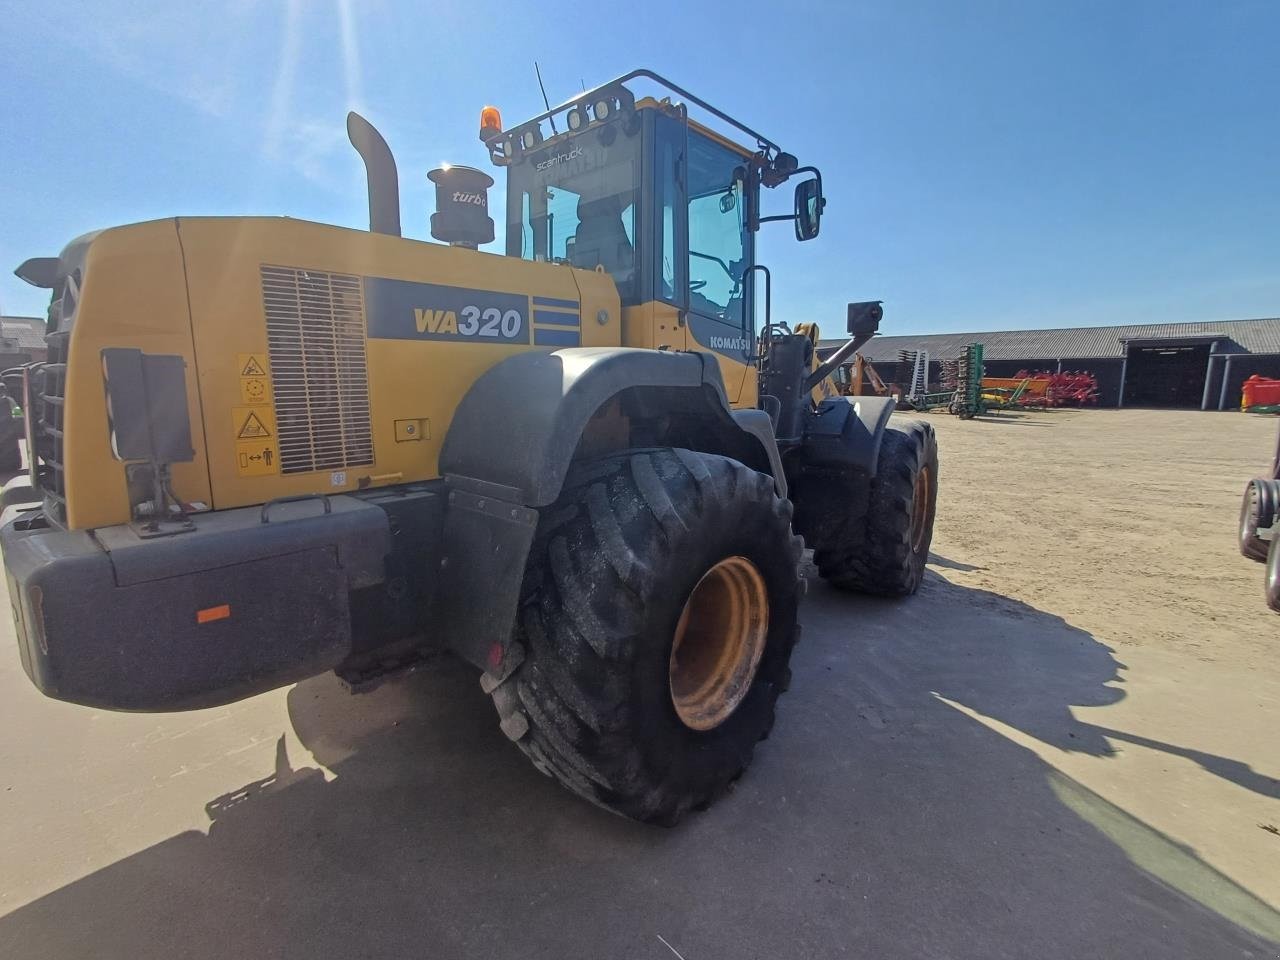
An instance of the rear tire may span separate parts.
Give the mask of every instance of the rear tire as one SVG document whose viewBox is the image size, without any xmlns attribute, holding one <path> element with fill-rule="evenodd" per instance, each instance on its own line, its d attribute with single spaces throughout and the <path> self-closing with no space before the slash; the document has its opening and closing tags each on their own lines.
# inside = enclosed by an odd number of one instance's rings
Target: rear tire
<svg viewBox="0 0 1280 960">
<path fill-rule="evenodd" d="M 1280 506 L 1280 482 L 1269 478 L 1255 478 L 1249 481 L 1242 499 L 1238 532 L 1239 549 L 1243 556 L 1261 562 L 1268 561 L 1269 542 L 1256 536 L 1258 529 L 1270 527 L 1274 522 L 1277 510 Z"/>
<path fill-rule="evenodd" d="M 844 523 L 834 523 L 828 535 L 813 534 L 820 539 L 813 558 L 821 576 L 840 589 L 885 596 L 907 596 L 919 590 L 929 551 L 936 508 L 938 468 L 938 451 L 932 425 L 916 421 L 904 429 L 886 428 L 880 448 L 876 477 L 870 482 L 864 514 Z M 851 504 L 859 502 L 852 490 L 844 499 Z"/>
<path fill-rule="evenodd" d="M 791 504 L 775 495 L 772 479 L 726 458 L 675 448 L 631 452 L 582 464 L 573 470 L 557 503 L 543 511 L 526 570 L 517 634 L 504 662 L 518 664 L 491 692 L 505 731 L 542 771 L 600 807 L 641 821 L 672 825 L 689 809 L 701 809 L 724 793 L 750 763 L 755 744 L 772 728 L 776 699 L 789 683 L 789 658 L 798 633 L 799 559 L 803 542 L 790 531 Z M 677 684 L 679 657 L 672 658 L 676 635 L 686 636 L 689 604 L 715 570 L 728 570 L 720 597 L 736 597 L 740 572 L 767 601 L 765 620 L 754 635 L 754 668 L 730 684 L 733 705 L 707 729 L 696 729 L 681 706 L 699 685 Z"/>
</svg>

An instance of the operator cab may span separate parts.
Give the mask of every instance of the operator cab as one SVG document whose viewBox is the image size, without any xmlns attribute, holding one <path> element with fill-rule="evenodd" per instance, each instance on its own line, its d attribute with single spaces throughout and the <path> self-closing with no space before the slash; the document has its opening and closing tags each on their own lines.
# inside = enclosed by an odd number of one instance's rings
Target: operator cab
<svg viewBox="0 0 1280 960">
<path fill-rule="evenodd" d="M 482 114 L 481 136 L 494 162 L 507 170 L 506 253 L 510 256 L 609 272 L 621 297 L 628 342 L 654 348 L 697 349 L 717 354 L 731 399 L 738 400 L 757 355 L 753 273 L 756 268 L 754 236 L 762 221 L 795 220 L 797 240 L 817 236 L 823 204 L 820 176 L 815 168 L 799 168 L 794 158 L 754 131 L 648 70 L 639 70 L 587 93 L 506 131 L 497 110 L 488 106 Z M 626 84 L 638 79 L 651 81 L 756 141 L 747 148 L 688 118 L 687 104 L 649 98 L 637 100 Z M 797 188 L 793 215 L 760 217 L 760 186 L 775 187 L 800 172 L 811 174 Z"/>
</svg>

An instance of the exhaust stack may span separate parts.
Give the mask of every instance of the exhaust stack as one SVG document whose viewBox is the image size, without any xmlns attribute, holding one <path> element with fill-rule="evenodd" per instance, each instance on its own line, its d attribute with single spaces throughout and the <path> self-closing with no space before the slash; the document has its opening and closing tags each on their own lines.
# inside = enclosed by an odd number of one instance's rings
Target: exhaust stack
<svg viewBox="0 0 1280 960">
<path fill-rule="evenodd" d="M 369 207 L 369 231 L 400 237 L 401 229 L 397 169 L 392 153 L 385 140 L 370 122 L 352 110 L 347 116 L 347 130 L 350 141 L 363 160 L 366 170 Z"/>
</svg>

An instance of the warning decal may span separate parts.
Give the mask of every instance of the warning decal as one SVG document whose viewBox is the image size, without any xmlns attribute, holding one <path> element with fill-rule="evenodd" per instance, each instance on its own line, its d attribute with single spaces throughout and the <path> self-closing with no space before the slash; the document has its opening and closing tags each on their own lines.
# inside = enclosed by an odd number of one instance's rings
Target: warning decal
<svg viewBox="0 0 1280 960">
<path fill-rule="evenodd" d="M 240 357 L 241 364 L 240 377 L 262 377 L 266 376 L 266 372 L 265 367 L 261 359 L 258 355 L 250 354 L 241 354 Z"/>
<path fill-rule="evenodd" d="M 242 377 L 240 381 L 242 403 L 255 405 L 264 404 L 268 398 L 268 382 L 263 378 L 254 378 Z"/>
<path fill-rule="evenodd" d="M 237 453 L 237 466 L 239 473 L 243 476 L 253 476 L 270 475 L 277 472 L 275 465 L 276 453 L 274 448 L 269 444 L 258 441 L 240 441 L 236 443 Z"/>
<path fill-rule="evenodd" d="M 271 399 L 271 379 L 267 369 L 266 354 L 250 354 L 242 353 L 237 355 L 237 367 L 239 374 L 240 399 L 242 404 L 258 406 L 269 404 Z M 264 436 L 260 434 L 240 435 L 243 438 Z"/>
<path fill-rule="evenodd" d="M 279 473 L 279 457 L 276 436 L 276 424 L 273 411 L 269 406 L 243 406 L 232 408 L 236 468 L 241 477 L 275 475 Z"/>
<path fill-rule="evenodd" d="M 271 432 L 265 425 L 257 413 L 251 411 L 243 421 L 237 434 L 237 439 L 242 440 L 267 438 L 271 436 Z"/>
</svg>

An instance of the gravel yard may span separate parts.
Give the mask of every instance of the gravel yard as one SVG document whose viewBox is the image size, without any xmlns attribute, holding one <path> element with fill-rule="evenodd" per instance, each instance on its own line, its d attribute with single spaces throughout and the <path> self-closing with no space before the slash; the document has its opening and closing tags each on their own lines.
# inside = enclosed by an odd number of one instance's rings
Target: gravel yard
<svg viewBox="0 0 1280 960">
<path fill-rule="evenodd" d="M 753 767 L 725 800 L 673 830 L 642 827 L 591 808 L 537 773 L 504 738 L 472 672 L 452 661 L 351 698 L 325 677 L 226 708 L 172 716 L 103 713 L 42 699 L 23 676 L 8 626 L 0 647 L 0 956 L 17 958 L 428 957 L 788 958 L 793 957 L 1266 957 L 1280 944 L 1280 750 L 1280 689 L 1273 652 L 1280 621 L 1262 602 L 1262 568 L 1237 554 L 1233 527 L 1244 481 L 1266 468 L 1275 445 L 1275 421 L 1228 414 L 1137 411 L 1052 411 L 963 422 L 937 414 L 942 488 L 932 566 L 919 596 L 903 603 L 844 596 L 811 579 L 791 689 Z"/>
</svg>

